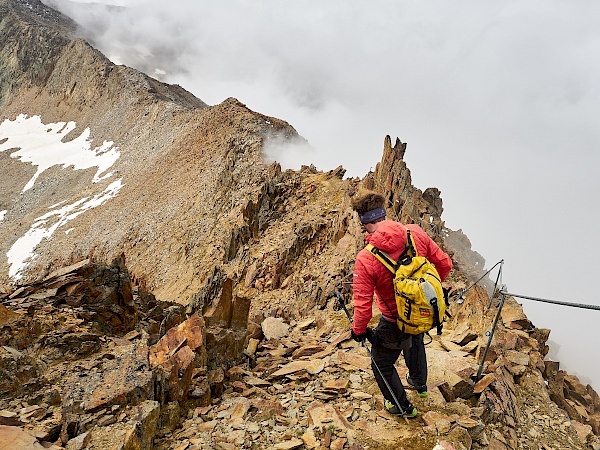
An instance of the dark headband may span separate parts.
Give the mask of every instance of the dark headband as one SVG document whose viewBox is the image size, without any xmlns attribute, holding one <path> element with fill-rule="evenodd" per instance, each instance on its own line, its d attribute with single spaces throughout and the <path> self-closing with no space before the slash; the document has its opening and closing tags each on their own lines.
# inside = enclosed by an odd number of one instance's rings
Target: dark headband
<svg viewBox="0 0 600 450">
<path fill-rule="evenodd" d="M 380 207 L 373 210 L 368 211 L 363 214 L 359 214 L 359 217 L 362 224 L 367 224 L 375 221 L 376 220 L 386 216 L 386 211 L 384 207 Z"/>
</svg>

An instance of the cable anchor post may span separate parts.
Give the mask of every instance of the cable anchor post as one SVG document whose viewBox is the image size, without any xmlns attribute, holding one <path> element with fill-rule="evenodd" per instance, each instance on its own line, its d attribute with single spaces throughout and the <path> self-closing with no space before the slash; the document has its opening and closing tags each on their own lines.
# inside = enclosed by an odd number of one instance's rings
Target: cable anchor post
<svg viewBox="0 0 600 450">
<path fill-rule="evenodd" d="M 487 311 L 491 308 L 493 300 L 495 297 L 497 292 L 498 286 L 501 281 L 502 271 L 504 262 L 503 258 L 498 264 L 500 265 L 496 279 L 493 290 L 492 295 L 490 298 L 490 301 L 486 309 L 486 311 Z M 503 286 L 498 290 L 501 290 L 505 287 Z"/>
<path fill-rule="evenodd" d="M 499 291 L 501 298 L 497 313 L 490 331 L 486 332 L 486 336 L 489 332 L 489 338 L 481 360 L 476 377 L 476 381 L 480 380 L 484 369 L 484 365 L 494 334 L 498 321 L 501 315 L 501 313 L 505 300 L 507 297 L 506 292 L 504 284 Z"/>
</svg>

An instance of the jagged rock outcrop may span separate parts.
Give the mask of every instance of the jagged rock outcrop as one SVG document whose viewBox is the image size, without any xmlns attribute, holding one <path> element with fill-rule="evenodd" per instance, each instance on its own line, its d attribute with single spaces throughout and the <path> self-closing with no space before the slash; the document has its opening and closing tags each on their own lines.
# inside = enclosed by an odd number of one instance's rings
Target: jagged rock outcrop
<svg viewBox="0 0 600 450">
<path fill-rule="evenodd" d="M 391 212 L 390 216 L 404 223 L 414 223 L 420 226 L 430 234 L 438 243 L 442 243 L 442 231 L 444 227 L 444 223 L 441 218 L 443 208 L 439 188 L 429 188 L 422 192 L 413 186 L 410 173 L 403 159 L 407 144 L 402 142 L 397 138 L 392 148 L 390 135 L 384 138 L 384 148 L 381 162 L 377 164 L 374 172 L 366 177 L 365 188 L 383 192 L 388 199 L 388 208 Z"/>
<path fill-rule="evenodd" d="M 214 396 L 221 396 L 223 380 L 213 375 L 240 361 L 246 332 L 248 308 L 238 310 L 233 315 L 224 311 L 209 310 L 204 316 L 192 311 L 188 318 L 180 305 L 157 301 L 152 294 L 133 286 L 123 260 L 119 258 L 109 266 L 95 264 L 89 260 L 58 270 L 35 285 L 25 285 L 14 291 L 1 294 L 0 314 L 2 327 L 0 335 L 0 400 L 5 414 L 18 398 L 31 405 L 8 425 L 26 425 L 40 440 L 53 441 L 59 439 L 66 444 L 74 439 L 85 440 L 89 448 L 103 448 L 107 441 L 140 448 L 152 448 L 153 437 L 161 427 L 173 420 L 170 404 L 185 405 L 191 398 L 195 405 L 207 406 Z M 210 334 L 211 328 L 208 324 L 218 323 L 242 334 L 237 347 L 230 344 L 211 347 Z M 133 427 L 119 427 L 126 433 L 111 438 L 106 426 L 133 420 Z M 213 356 L 218 350 L 223 352 L 220 358 L 211 357 L 211 366 L 207 367 L 209 355 Z M 0 424 L 7 424 L 1 417 Z"/>
</svg>

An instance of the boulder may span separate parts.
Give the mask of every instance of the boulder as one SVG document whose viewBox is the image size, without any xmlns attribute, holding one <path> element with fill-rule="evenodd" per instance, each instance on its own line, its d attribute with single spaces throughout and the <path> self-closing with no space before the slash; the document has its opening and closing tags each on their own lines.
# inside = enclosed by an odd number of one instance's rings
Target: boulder
<svg viewBox="0 0 600 450">
<path fill-rule="evenodd" d="M 63 442 L 67 441 L 66 437 L 74 437 L 84 431 L 84 426 L 88 428 L 91 418 L 91 414 L 114 405 L 128 406 L 135 406 L 147 400 L 152 400 L 154 396 L 154 381 L 148 358 L 148 347 L 141 342 L 127 346 L 117 347 L 118 351 L 113 360 L 103 360 L 101 371 L 75 373 L 67 382 L 62 395 L 63 437 Z"/>
<path fill-rule="evenodd" d="M 470 379 L 464 379 L 452 372 L 448 371 L 445 376 L 446 376 L 445 381 L 437 386 L 447 402 L 451 402 L 458 398 L 468 399 L 473 395 L 474 385 Z"/>
<path fill-rule="evenodd" d="M 478 338 L 479 334 L 474 330 L 471 329 L 468 322 L 461 322 L 453 331 L 450 336 L 450 341 L 460 346 L 463 346 L 474 340 Z"/>
<path fill-rule="evenodd" d="M 283 318 L 268 317 L 262 322 L 261 327 L 265 337 L 265 339 L 269 340 L 274 339 L 278 340 L 288 335 L 289 331 L 289 326 L 284 322 Z"/>
<path fill-rule="evenodd" d="M 534 328 L 532 324 L 523 311 L 522 307 L 513 297 L 509 297 L 504 303 L 501 314 L 502 321 L 505 327 L 509 329 L 522 329 L 529 330 Z"/>
<path fill-rule="evenodd" d="M 157 344 L 150 347 L 149 354 L 149 363 L 162 370 L 160 379 L 167 384 L 161 388 L 168 401 L 183 401 L 189 393 L 194 369 L 204 362 L 204 353 L 203 345 L 205 341 L 204 334 L 204 320 L 195 312 L 190 318 L 177 326 L 170 329 Z"/>
</svg>

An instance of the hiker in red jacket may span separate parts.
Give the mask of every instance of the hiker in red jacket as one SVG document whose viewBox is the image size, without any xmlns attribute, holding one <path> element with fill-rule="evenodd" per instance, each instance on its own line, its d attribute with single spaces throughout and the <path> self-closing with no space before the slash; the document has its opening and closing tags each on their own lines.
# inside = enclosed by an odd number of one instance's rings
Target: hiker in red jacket
<svg viewBox="0 0 600 450">
<path fill-rule="evenodd" d="M 396 320 L 398 316 L 393 285 L 393 274 L 372 254 L 365 248 L 358 253 L 355 262 L 353 284 L 354 318 L 352 329 L 352 337 L 359 343 L 367 339 L 372 342 L 372 356 L 399 403 L 405 416 L 411 418 L 417 416 L 417 410 L 407 398 L 405 391 L 394 365 L 402 352 L 408 369 L 407 382 L 416 389 L 420 396 L 427 397 L 427 365 L 423 334 L 413 335 L 405 334 L 398 328 Z M 397 260 L 404 250 L 407 239 L 406 227 L 410 230 L 418 255 L 426 257 L 435 267 L 443 282 L 453 267 L 451 260 L 427 234 L 424 230 L 415 224 L 404 225 L 398 222 L 387 220 L 383 196 L 376 193 L 368 193 L 353 201 L 353 206 L 367 232 L 366 241 L 389 255 L 392 259 Z M 394 403 L 393 397 L 376 368 L 372 367 L 378 385 L 385 399 L 385 407 L 391 414 L 400 415 L 401 411 Z M 374 293 L 377 306 L 382 315 L 376 328 L 372 331 L 367 326 L 372 317 L 372 306 Z"/>
</svg>

